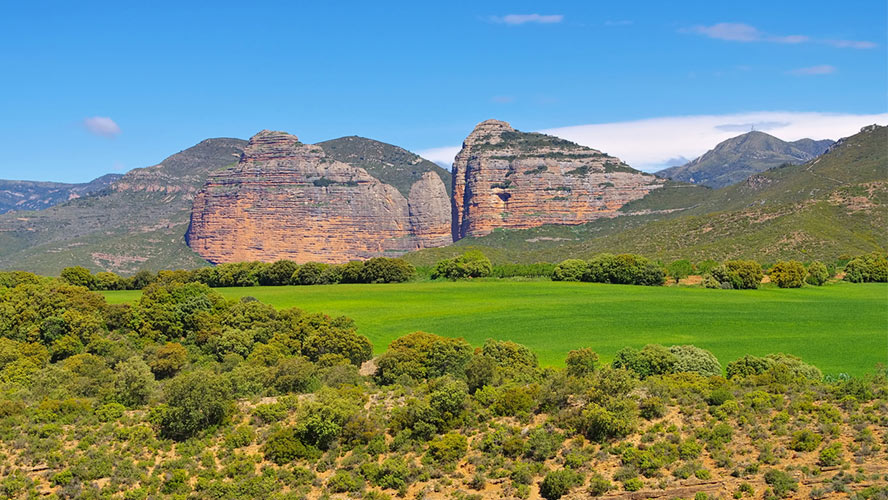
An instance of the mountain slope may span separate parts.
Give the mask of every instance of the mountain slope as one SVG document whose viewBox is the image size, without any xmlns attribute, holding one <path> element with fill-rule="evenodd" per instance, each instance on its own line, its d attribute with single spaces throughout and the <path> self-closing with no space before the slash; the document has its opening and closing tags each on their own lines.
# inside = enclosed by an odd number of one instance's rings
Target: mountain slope
<svg viewBox="0 0 888 500">
<path fill-rule="evenodd" d="M 498 262 L 558 261 L 571 257 L 585 258 L 600 252 L 635 252 L 666 261 L 682 258 L 701 259 L 752 258 L 767 262 L 790 258 L 806 261 L 816 259 L 833 260 L 844 254 L 852 255 L 888 249 L 888 127 L 872 126 L 837 143 L 825 154 L 805 164 L 774 169 L 752 176 L 744 182 L 719 190 L 692 190 L 677 184 L 627 205 L 628 216 L 571 227 L 548 226 L 520 231 L 499 231 L 480 238 L 466 238 L 447 248 L 421 251 L 407 256 L 413 263 L 426 264 L 464 252 L 469 247 L 479 248 Z M 682 198 L 695 198 L 687 208 L 670 212 L 648 208 L 662 209 Z"/>
<path fill-rule="evenodd" d="M 803 139 L 793 142 L 786 142 L 768 134 L 758 131 L 754 131 L 720 142 L 716 147 L 698 158 L 682 166 L 671 167 L 658 172 L 656 175 L 674 180 L 700 184 L 715 188 L 725 187 L 741 181 L 754 174 L 785 164 L 800 164 L 815 158 L 827 150 L 833 141 L 827 140 L 816 141 L 811 139 Z"/>
<path fill-rule="evenodd" d="M 81 265 L 97 270 L 109 270 L 125 274 L 133 273 L 140 269 L 181 268 L 205 265 L 204 261 L 185 245 L 183 236 L 187 228 L 193 198 L 210 173 L 235 163 L 239 157 L 246 142 L 239 139 L 207 139 L 166 159 L 156 166 L 131 170 L 105 190 L 39 211 L 14 212 L 0 215 L 0 269 L 19 269 L 48 274 L 56 274 L 66 266 Z"/>
<path fill-rule="evenodd" d="M 86 183 L 64 183 L 18 180 L 0 180 L 0 214 L 13 210 L 41 210 L 67 201 L 94 193 L 108 187 L 122 176 L 122 174 L 107 174 Z"/>
<path fill-rule="evenodd" d="M 426 172 L 433 172 L 441 178 L 449 197 L 451 190 L 451 173 L 436 164 L 400 147 L 371 139 L 355 136 L 349 136 L 317 143 L 329 158 L 364 169 L 372 176 L 387 184 L 394 186 L 403 196 L 408 197 L 412 185 L 421 179 Z"/>
</svg>

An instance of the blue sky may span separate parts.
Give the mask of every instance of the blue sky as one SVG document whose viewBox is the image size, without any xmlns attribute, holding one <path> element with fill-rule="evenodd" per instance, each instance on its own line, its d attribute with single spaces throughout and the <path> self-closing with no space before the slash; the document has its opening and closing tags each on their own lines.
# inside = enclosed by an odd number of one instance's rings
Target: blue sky
<svg viewBox="0 0 888 500">
<path fill-rule="evenodd" d="M 207 137 L 248 137 L 262 129 L 286 130 L 309 142 L 356 134 L 393 143 L 444 162 L 476 123 L 488 118 L 505 119 L 521 130 L 575 131 L 571 138 L 610 152 L 648 169 L 711 147 L 727 125 L 772 124 L 776 136 L 851 134 L 860 123 L 888 117 L 888 43 L 886 1 L 825 2 L 772 0 L 736 2 L 265 2 L 148 2 L 133 7 L 121 2 L 15 2 L 6 4 L 0 22 L 0 57 L 4 74 L 0 79 L 0 177 L 81 182 L 105 173 L 150 165 Z M 664 137 L 668 131 L 697 139 L 685 145 Z M 660 128 L 635 128 L 632 124 L 660 123 Z M 680 129 L 670 120 L 685 117 Z M 707 117 L 706 125 L 687 117 Z"/>
</svg>

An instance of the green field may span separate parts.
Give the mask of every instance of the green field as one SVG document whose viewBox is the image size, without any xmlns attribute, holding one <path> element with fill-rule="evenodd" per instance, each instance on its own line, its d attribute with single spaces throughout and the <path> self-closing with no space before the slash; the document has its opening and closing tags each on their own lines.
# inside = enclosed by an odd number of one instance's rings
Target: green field
<svg viewBox="0 0 888 500">
<path fill-rule="evenodd" d="M 876 364 L 888 362 L 888 286 L 881 284 L 853 284 L 841 283 L 798 289 L 767 288 L 745 291 L 674 287 L 647 287 L 540 281 L 421 282 L 401 284 L 226 288 L 217 290 L 228 298 L 252 296 L 281 308 L 296 306 L 308 311 L 353 317 L 360 333 L 370 338 L 377 353 L 399 336 L 418 330 L 449 336 L 461 337 L 478 346 L 487 338 L 516 341 L 536 351 L 542 364 L 561 365 L 568 350 L 591 346 L 607 361 L 623 346 L 691 344 L 711 350 L 723 364 L 747 354 L 761 355 L 780 352 L 796 355 L 821 368 L 825 374 L 847 373 L 856 375 L 872 371 Z M 110 303 L 137 301 L 140 291 L 103 292 Z"/>
</svg>

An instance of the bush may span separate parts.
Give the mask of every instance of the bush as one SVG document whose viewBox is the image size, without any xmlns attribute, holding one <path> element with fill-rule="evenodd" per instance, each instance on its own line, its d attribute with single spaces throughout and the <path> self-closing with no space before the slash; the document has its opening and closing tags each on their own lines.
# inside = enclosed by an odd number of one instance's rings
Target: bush
<svg viewBox="0 0 888 500">
<path fill-rule="evenodd" d="M 583 476 L 578 472 L 567 468 L 554 471 L 548 473 L 540 484 L 540 495 L 547 500 L 555 500 L 560 498 L 567 493 L 574 487 L 581 485 L 583 482 Z"/>
<path fill-rule="evenodd" d="M 303 444 L 295 428 L 289 427 L 280 430 L 271 435 L 263 446 L 263 452 L 266 459 L 278 465 L 282 465 L 293 462 L 298 459 L 316 460 L 321 454 L 320 450 L 312 446 Z"/>
<path fill-rule="evenodd" d="M 129 407 L 135 407 L 147 403 L 156 386 L 155 378 L 150 368 L 141 357 L 135 356 L 118 364 L 113 382 L 113 396 L 115 400 Z"/>
<path fill-rule="evenodd" d="M 791 449 L 795 451 L 806 452 L 814 451 L 820 444 L 823 437 L 807 429 L 803 429 L 795 432 L 792 436 L 790 446 Z"/>
<path fill-rule="evenodd" d="M 363 283 L 394 283 L 407 281 L 415 275 L 415 268 L 410 264 L 402 259 L 393 259 L 381 257 L 372 258 L 364 262 L 360 274 L 360 278 Z"/>
<path fill-rule="evenodd" d="M 453 259 L 446 259 L 437 263 L 432 271 L 431 278 L 436 279 L 442 278 L 453 279 L 476 278 L 489 276 L 492 271 L 492 266 L 490 260 L 481 252 L 477 250 L 471 250 L 460 256 Z"/>
<path fill-rule="evenodd" d="M 572 376 L 581 377 L 591 375 L 595 370 L 599 360 L 599 355 L 590 348 L 585 348 L 577 350 L 573 350 L 569 352 L 565 362 L 567 373 Z"/>
<path fill-rule="evenodd" d="M 427 456 L 437 463 L 456 463 L 466 454 L 467 448 L 467 439 L 462 435 L 455 433 L 448 433 L 429 442 Z"/>
<path fill-rule="evenodd" d="M 60 278 L 67 283 L 76 286 L 82 286 L 91 289 L 95 289 L 96 281 L 89 270 L 81 266 L 72 266 L 63 269 L 60 274 Z"/>
<path fill-rule="evenodd" d="M 754 261 L 734 260 L 728 261 L 712 269 L 710 275 L 714 280 L 718 282 L 721 288 L 730 289 L 757 289 L 763 277 L 761 265 Z"/>
<path fill-rule="evenodd" d="M 617 352 L 612 363 L 613 368 L 624 368 L 636 373 L 640 379 L 644 379 L 650 376 L 673 373 L 678 359 L 670 350 L 660 345 L 654 344 L 648 344 L 640 352 L 630 347 L 625 347 Z"/>
<path fill-rule="evenodd" d="M 585 261 L 578 259 L 567 259 L 558 264 L 554 269 L 552 277 L 553 281 L 581 281 L 583 277 L 586 273 L 589 265 Z"/>
<path fill-rule="evenodd" d="M 376 379 L 383 384 L 393 384 L 400 378 L 405 376 L 417 380 L 439 377 L 448 374 L 460 377 L 464 376 L 466 367 L 472 357 L 473 348 L 464 339 L 444 337 L 423 332 L 415 332 L 394 340 L 387 351 L 376 360 L 377 368 Z"/>
<path fill-rule="evenodd" d="M 808 267 L 806 279 L 806 283 L 816 286 L 821 286 L 826 283 L 830 276 L 829 270 L 826 265 L 819 261 L 813 261 Z"/>
<path fill-rule="evenodd" d="M 351 472 L 344 470 L 338 470 L 327 480 L 327 489 L 333 493 L 358 492 L 363 486 L 363 479 Z"/>
<path fill-rule="evenodd" d="M 855 283 L 868 282 L 888 282 L 888 258 L 885 254 L 879 253 L 873 253 L 852 259 L 844 268 L 845 276 L 845 280 Z"/>
<path fill-rule="evenodd" d="M 842 464 L 842 445 L 838 442 L 833 442 L 833 443 L 823 448 L 819 455 L 818 464 L 825 467 L 836 466 Z"/>
<path fill-rule="evenodd" d="M 184 367 L 188 359 L 188 354 L 184 346 L 178 343 L 170 342 L 160 347 L 156 350 L 149 363 L 151 369 L 157 377 L 162 378 L 171 377 Z"/>
<path fill-rule="evenodd" d="M 590 478 L 589 485 L 587 489 L 587 492 L 590 496 L 595 497 L 603 495 L 613 488 L 611 483 L 600 474 L 596 473 Z"/>
<path fill-rule="evenodd" d="M 798 288 L 803 285 L 807 274 L 804 265 L 800 262 L 792 260 L 793 261 L 781 261 L 776 263 L 770 270 L 769 274 L 771 281 L 781 288 Z"/>
<path fill-rule="evenodd" d="M 692 345 L 677 345 L 669 347 L 669 351 L 676 359 L 673 370 L 677 373 L 695 373 L 705 376 L 718 376 L 722 375 L 722 368 L 716 357 L 710 352 Z"/>
<path fill-rule="evenodd" d="M 609 254 L 600 254 L 589 261 L 587 273 L 583 277 L 583 281 L 603 283 L 624 284 L 655 286 L 663 285 L 665 281 L 665 273 L 660 266 L 644 257 L 632 254 L 621 254 L 616 256 Z"/>
<path fill-rule="evenodd" d="M 770 486 L 776 496 L 781 497 L 788 497 L 798 489 L 798 483 L 794 478 L 785 472 L 774 469 L 769 469 L 764 475 L 765 482 Z"/>
<path fill-rule="evenodd" d="M 178 376 L 171 380 L 165 391 L 166 407 L 161 408 L 159 423 L 161 434 L 165 437 L 177 440 L 183 440 L 211 427 L 221 424 L 233 411 L 233 402 L 228 384 L 218 376 L 208 372 L 195 371 Z"/>
</svg>

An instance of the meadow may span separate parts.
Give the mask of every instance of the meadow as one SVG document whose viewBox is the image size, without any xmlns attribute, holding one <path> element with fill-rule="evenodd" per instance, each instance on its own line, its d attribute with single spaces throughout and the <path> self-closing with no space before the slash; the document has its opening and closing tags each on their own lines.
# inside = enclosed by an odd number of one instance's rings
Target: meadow
<svg viewBox="0 0 888 500">
<path fill-rule="evenodd" d="M 569 350 L 592 346 L 607 362 L 623 346 L 640 348 L 647 344 L 692 344 L 712 351 L 723 364 L 748 354 L 759 355 L 781 352 L 798 356 L 830 375 L 845 373 L 856 375 L 871 372 L 877 364 L 888 362 L 888 285 L 835 283 L 825 286 L 796 289 L 720 290 L 685 287 L 650 287 L 543 281 L 479 280 L 456 282 L 413 282 L 409 283 L 230 288 L 215 289 L 228 298 L 251 296 L 280 308 L 295 306 L 307 311 L 347 316 L 355 320 L 359 333 L 371 339 L 376 353 L 381 353 L 395 338 L 417 330 L 453 337 L 462 337 L 477 347 L 488 338 L 518 342 L 535 351 L 543 365 L 561 366 Z M 110 303 L 135 302 L 141 291 L 102 292 Z"/>
</svg>

